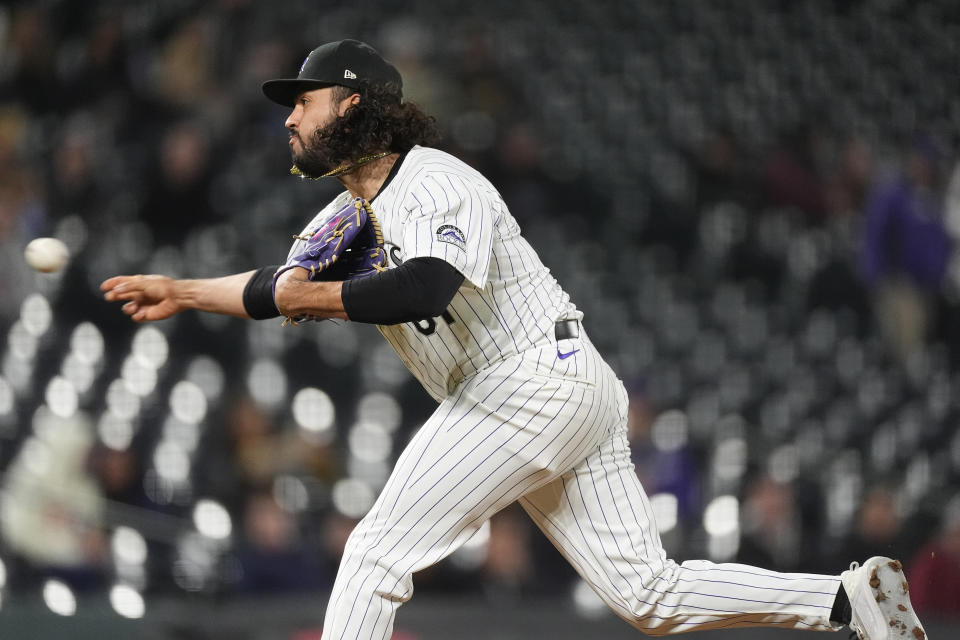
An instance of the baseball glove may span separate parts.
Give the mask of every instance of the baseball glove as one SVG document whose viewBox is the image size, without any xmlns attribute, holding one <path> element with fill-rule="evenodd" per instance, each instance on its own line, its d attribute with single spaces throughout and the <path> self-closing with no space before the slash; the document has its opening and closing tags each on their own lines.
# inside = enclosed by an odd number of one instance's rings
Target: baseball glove
<svg viewBox="0 0 960 640">
<path fill-rule="evenodd" d="M 384 270 L 389 261 L 383 246 L 383 234 L 378 221 L 369 203 L 359 196 L 328 218 L 312 233 L 294 237 L 307 243 L 301 252 L 293 256 L 273 276 L 273 292 L 275 296 L 277 281 L 284 272 L 297 267 L 307 269 L 310 281 L 337 281 L 364 277 Z"/>
</svg>

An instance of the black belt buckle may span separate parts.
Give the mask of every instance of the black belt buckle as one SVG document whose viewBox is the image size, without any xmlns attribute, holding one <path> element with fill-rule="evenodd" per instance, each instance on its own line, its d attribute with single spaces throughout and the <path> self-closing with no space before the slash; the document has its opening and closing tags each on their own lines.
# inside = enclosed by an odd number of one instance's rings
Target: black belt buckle
<svg viewBox="0 0 960 640">
<path fill-rule="evenodd" d="M 579 328 L 577 320 L 558 320 L 555 325 L 555 339 L 558 341 L 568 339 L 574 339 L 579 337 Z"/>
</svg>

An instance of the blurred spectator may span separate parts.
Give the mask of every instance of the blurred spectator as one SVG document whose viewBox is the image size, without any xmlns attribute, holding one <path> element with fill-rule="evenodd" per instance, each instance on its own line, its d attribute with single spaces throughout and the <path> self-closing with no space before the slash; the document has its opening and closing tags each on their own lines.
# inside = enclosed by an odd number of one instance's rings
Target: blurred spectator
<svg viewBox="0 0 960 640">
<path fill-rule="evenodd" d="M 493 516 L 490 521 L 490 535 L 486 560 L 482 568 L 482 579 L 486 596 L 494 602 L 511 602 L 529 588 L 534 576 L 530 546 L 531 524 L 523 512 L 514 506 L 506 509 Z"/>
<path fill-rule="evenodd" d="M 669 493 L 677 498 L 678 519 L 682 522 L 688 522 L 699 515 L 699 476 L 695 458 L 688 442 L 689 435 L 687 417 L 679 411 L 667 411 L 655 416 L 650 401 L 643 390 L 635 387 L 630 394 L 628 421 L 628 437 L 631 449 L 631 459 L 642 485 L 649 497 L 659 493 Z"/>
<path fill-rule="evenodd" d="M 93 143 L 94 139 L 93 122 L 89 117 L 79 116 L 71 119 L 61 131 L 59 139 L 56 143 L 57 149 L 52 158 L 52 169 L 48 178 L 50 182 L 48 201 L 50 210 L 60 217 L 72 214 L 82 215 L 86 220 L 103 202 L 98 192 L 94 174 L 96 170 L 94 158 Z"/>
<path fill-rule="evenodd" d="M 159 92 L 159 97 L 171 106 L 187 107 L 194 106 L 198 107 L 207 102 L 215 87 L 214 79 L 212 75 L 212 35 L 213 27 L 209 20 L 200 17 L 184 20 L 177 26 L 164 43 L 157 60 L 158 66 L 156 80 L 156 87 Z"/>
<path fill-rule="evenodd" d="M 325 515 L 320 525 L 324 567 L 329 574 L 334 576 L 337 570 L 350 534 L 357 525 L 358 520 L 344 515 L 337 511 L 333 511 Z"/>
<path fill-rule="evenodd" d="M 944 201 L 939 150 L 930 139 L 918 139 L 906 155 L 904 174 L 879 183 L 871 195 L 865 214 L 862 241 L 861 268 L 866 282 L 875 296 L 876 317 L 895 356 L 904 361 L 922 345 L 928 333 L 933 301 L 944 277 L 951 250 L 951 242 L 944 223 Z"/>
<path fill-rule="evenodd" d="M 91 30 L 78 46 L 80 50 L 65 72 L 64 84 L 69 93 L 84 104 L 89 104 L 113 95 L 129 92 L 132 88 L 127 72 L 127 63 L 130 55 L 123 38 L 123 14 L 118 7 L 108 9 L 91 4 L 90 15 L 80 22 Z"/>
<path fill-rule="evenodd" d="M 898 512 L 894 494 L 887 486 L 875 486 L 867 492 L 856 515 L 852 530 L 839 546 L 835 561 L 835 566 L 844 567 L 854 560 L 860 561 L 871 556 L 908 557 L 911 551 L 903 534 L 903 522 Z"/>
<path fill-rule="evenodd" d="M 298 430 L 277 430 L 269 416 L 249 395 L 236 396 L 230 403 L 221 426 L 204 454 L 206 462 L 197 471 L 201 487 L 212 495 L 224 496 L 233 511 L 242 509 L 247 493 L 268 488 L 276 476 L 285 472 L 305 472 L 329 481 L 336 477 L 336 469 L 331 453 L 327 447 L 308 440 Z"/>
<path fill-rule="evenodd" d="M 783 131 L 779 146 L 765 162 L 762 180 L 762 207 L 794 207 L 802 211 L 809 222 L 818 223 L 823 220 L 827 207 L 823 170 L 824 158 L 827 153 L 828 136 L 816 122 L 812 120 Z"/>
<path fill-rule="evenodd" d="M 142 219 L 151 226 L 157 245 L 169 244 L 179 245 L 193 229 L 213 222 L 215 218 L 209 192 L 212 175 L 210 142 L 202 129 L 197 124 L 184 122 L 170 128 L 164 133 L 160 146 L 156 173 L 151 172 L 152 178 L 142 210 Z"/>
<path fill-rule="evenodd" d="M 133 506 L 154 506 L 148 499 L 144 490 L 142 470 L 134 452 L 130 449 L 117 450 L 101 445 L 94 447 L 89 459 L 89 469 L 93 478 L 97 480 L 105 498 L 109 500 Z"/>
<path fill-rule="evenodd" d="M 737 561 L 748 565 L 769 567 L 782 571 L 792 571 L 797 570 L 800 559 L 802 529 L 799 514 L 795 509 L 796 499 L 790 486 L 776 481 L 763 472 L 753 478 L 746 489 L 742 510 L 742 535 Z"/>
<path fill-rule="evenodd" d="M 917 552 L 907 567 L 912 601 L 916 611 L 921 615 L 930 615 L 945 619 L 960 620 L 960 495 L 951 500 L 944 511 L 941 528 L 928 543 Z"/>
<path fill-rule="evenodd" d="M 872 151 L 867 142 L 857 137 L 849 138 L 841 147 L 836 167 L 826 181 L 826 198 L 828 210 L 832 215 L 847 217 L 859 216 L 863 210 L 873 180 L 874 162 Z"/>
<path fill-rule="evenodd" d="M 747 163 L 741 143 L 730 128 L 720 127 L 710 131 L 698 154 L 693 160 L 696 172 L 696 202 L 698 209 L 721 202 L 733 202 L 743 205 L 755 205 L 755 187 L 751 182 Z"/>
<path fill-rule="evenodd" d="M 85 465 L 93 439 L 91 426 L 86 419 L 78 415 L 70 419 L 58 418 L 50 414 L 43 418 L 43 424 L 36 435 L 27 440 L 10 466 L 3 484 L 4 498 L 0 507 L 0 529 L 7 546 L 33 565 L 42 574 L 59 576 L 77 588 L 102 586 L 107 565 L 106 541 L 101 528 L 104 510 L 103 494 L 86 473 Z"/>
<path fill-rule="evenodd" d="M 313 590 L 330 585 L 330 577 L 323 572 L 318 550 L 305 543 L 300 534 L 296 518 L 278 504 L 271 494 L 264 492 L 255 492 L 248 497 L 243 516 L 243 536 L 237 552 L 242 572 L 237 588 L 246 592 L 269 593 Z"/>
<path fill-rule="evenodd" d="M 28 270 L 22 258 L 23 249 L 29 240 L 45 227 L 46 216 L 36 175 L 21 163 L 19 155 L 27 141 L 31 122 L 27 113 L 16 107 L 0 107 L 0 270 L 4 275 L 0 280 L 0 317 L 9 317 L 16 313 L 28 289 Z"/>
<path fill-rule="evenodd" d="M 52 22 L 48 13 L 42 6 L 20 7 L 15 11 L 10 29 L 8 50 L 4 53 L 9 56 L 9 62 L 3 62 L 12 66 L 9 82 L 0 95 L 7 100 L 13 99 L 37 113 L 47 113 L 54 110 L 65 110 L 71 103 L 60 98 L 58 87 L 56 63 L 56 38 L 51 28 Z"/>
</svg>

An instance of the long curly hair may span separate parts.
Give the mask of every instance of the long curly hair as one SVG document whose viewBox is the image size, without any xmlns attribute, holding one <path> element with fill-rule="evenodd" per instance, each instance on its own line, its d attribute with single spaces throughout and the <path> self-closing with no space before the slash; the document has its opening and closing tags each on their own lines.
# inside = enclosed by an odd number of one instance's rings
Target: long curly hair
<svg viewBox="0 0 960 640">
<path fill-rule="evenodd" d="M 336 167 L 353 162 L 363 157 L 385 151 L 404 153 L 416 145 L 434 145 L 441 137 L 435 118 L 426 114 L 414 103 L 402 101 L 395 88 L 388 86 L 374 86 L 363 84 L 359 90 L 334 85 L 333 99 L 338 102 L 358 92 L 361 100 L 348 108 L 344 114 L 329 125 L 314 132 L 310 138 L 310 142 L 296 162 L 297 167 L 308 176 L 318 176 Z"/>
</svg>

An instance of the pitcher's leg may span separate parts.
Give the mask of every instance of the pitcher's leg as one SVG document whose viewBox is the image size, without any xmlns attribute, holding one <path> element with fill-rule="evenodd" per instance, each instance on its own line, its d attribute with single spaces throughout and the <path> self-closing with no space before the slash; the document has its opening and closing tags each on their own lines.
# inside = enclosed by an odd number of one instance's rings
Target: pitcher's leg
<svg viewBox="0 0 960 640">
<path fill-rule="evenodd" d="M 730 627 L 769 626 L 803 629 L 836 630 L 828 619 L 840 584 L 839 576 L 779 573 L 744 565 L 720 564 L 699 560 L 678 564 L 666 558 L 647 498 L 632 467 L 625 437 L 617 436 L 604 443 L 577 468 L 520 499 L 522 505 L 548 537 L 609 606 L 632 625 L 651 635 Z"/>
<path fill-rule="evenodd" d="M 397 608 L 411 596 L 413 588 L 412 574 L 443 559 L 467 540 L 489 517 L 535 487 L 550 481 L 561 472 L 554 464 L 569 456 L 580 460 L 602 437 L 592 425 L 591 412 L 596 412 L 592 388 L 507 371 L 486 373 L 483 380 L 473 381 L 462 394 L 444 402 L 411 441 L 396 466 L 378 501 L 350 536 L 328 605 L 323 634 L 323 639 L 389 638 Z"/>
</svg>

